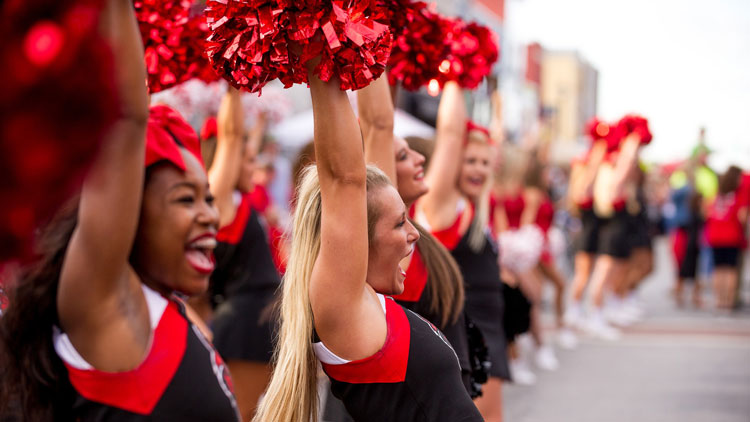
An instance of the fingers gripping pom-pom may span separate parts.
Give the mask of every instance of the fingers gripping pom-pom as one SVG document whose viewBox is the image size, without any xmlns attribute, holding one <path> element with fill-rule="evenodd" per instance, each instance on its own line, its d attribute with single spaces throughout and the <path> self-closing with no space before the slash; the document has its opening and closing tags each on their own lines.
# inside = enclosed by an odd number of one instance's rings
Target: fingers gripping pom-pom
<svg viewBox="0 0 750 422">
<path fill-rule="evenodd" d="M 626 115 L 619 121 L 618 125 L 621 132 L 626 136 L 632 133 L 636 134 L 639 138 L 641 144 L 646 145 L 652 141 L 653 137 L 648 125 L 648 120 L 642 116 L 636 115 Z"/>
<path fill-rule="evenodd" d="M 349 1 L 337 0 L 324 2 L 281 0 L 266 1 L 210 0 L 206 12 L 207 22 L 211 32 L 208 42 L 207 52 L 213 68 L 234 87 L 257 93 L 271 80 L 278 79 L 287 87 L 297 83 L 308 83 L 306 62 L 321 57 L 313 73 L 326 82 L 338 76 L 341 89 L 361 89 L 379 77 L 384 70 L 390 51 L 392 38 L 388 28 L 388 10 L 374 1 Z"/>
</svg>

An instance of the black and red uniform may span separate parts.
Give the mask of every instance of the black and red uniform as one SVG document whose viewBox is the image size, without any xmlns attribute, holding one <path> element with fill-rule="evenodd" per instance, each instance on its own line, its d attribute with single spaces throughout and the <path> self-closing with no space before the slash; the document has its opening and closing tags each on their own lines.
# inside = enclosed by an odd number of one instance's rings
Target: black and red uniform
<svg viewBox="0 0 750 422">
<path fill-rule="evenodd" d="M 56 328 L 53 337 L 55 350 L 67 369 L 69 380 L 75 391 L 72 413 L 73 420 L 82 421 L 236 421 L 240 419 L 233 393 L 230 375 L 223 361 L 211 344 L 187 318 L 182 302 L 176 299 L 167 299 L 143 285 L 144 294 L 147 302 L 152 330 L 152 338 L 148 354 L 139 366 L 131 371 L 116 373 L 99 371 L 86 362 L 78 353 L 66 335 Z"/>
<path fill-rule="evenodd" d="M 401 305 L 424 317 L 433 324 L 437 325 L 441 324 L 441 315 L 432 311 L 430 307 L 432 298 L 427 287 L 429 275 L 417 244 L 414 249 L 409 266 L 406 271 L 406 277 L 404 283 L 404 291 L 399 295 L 394 295 L 393 298 Z M 471 366 L 469 358 L 469 350 L 465 319 L 463 311 L 454 322 L 450 322 L 442 330 L 459 358 L 462 374 L 462 378 L 469 392 L 473 391 L 470 382 Z"/>
<path fill-rule="evenodd" d="M 540 258 L 540 262 L 550 265 L 554 263 L 554 256 L 551 249 L 549 235 L 549 231 L 553 224 L 555 212 L 554 204 L 550 198 L 545 194 L 543 201 L 539 206 L 535 220 L 535 223 L 543 233 L 544 237 L 544 242 Z"/>
<path fill-rule="evenodd" d="M 212 326 L 215 346 L 225 360 L 241 360 L 269 363 L 273 350 L 272 339 L 276 328 L 270 310 L 280 283 L 280 276 L 274 264 L 269 246 L 267 233 L 259 214 L 252 206 L 251 195 L 245 194 L 240 197 L 234 220 L 229 225 L 222 227 L 217 235 L 218 245 L 215 251 L 216 268 L 211 277 L 214 300 L 217 305 Z"/>
<path fill-rule="evenodd" d="M 489 228 L 484 228 L 486 232 L 486 237 L 482 251 L 474 252 L 467 241 L 472 229 L 471 227 L 462 237 L 458 234 L 463 212 L 470 212 L 472 216 L 472 227 L 477 223 L 473 216 L 473 207 L 469 205 L 468 209 L 460 211 L 456 220 L 451 227 L 432 233 L 451 253 L 458 264 L 464 278 L 466 299 L 465 304 L 465 312 L 481 331 L 487 346 L 491 367 L 489 372 L 490 376 L 510 380 L 507 355 L 507 344 L 503 326 L 504 313 L 503 286 L 500 276 L 497 245 L 489 232 Z"/>
<path fill-rule="evenodd" d="M 334 355 L 319 341 L 314 344 L 314 350 L 331 382 L 331 389 L 335 397 L 342 400 L 348 412 L 356 422 L 408 421 L 421 422 L 478 422 L 484 420 L 468 395 L 461 379 L 458 358 L 448 341 L 435 326 L 415 313 L 397 304 L 394 300 L 378 295 L 385 313 L 387 334 L 383 347 L 372 356 L 355 361 L 346 361 Z"/>
</svg>

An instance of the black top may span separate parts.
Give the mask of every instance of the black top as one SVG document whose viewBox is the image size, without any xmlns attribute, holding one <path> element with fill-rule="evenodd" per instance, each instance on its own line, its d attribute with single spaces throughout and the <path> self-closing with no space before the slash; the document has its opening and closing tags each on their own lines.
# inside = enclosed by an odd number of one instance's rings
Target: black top
<svg viewBox="0 0 750 422">
<path fill-rule="evenodd" d="M 181 303 L 170 300 L 153 334 L 151 350 L 139 367 L 131 371 L 120 373 L 107 373 L 93 369 L 79 369 L 65 364 L 76 394 L 72 410 L 75 421 L 181 421 L 238 421 L 240 417 L 236 406 L 231 379 L 227 368 L 211 344 L 187 318 Z"/>
<path fill-rule="evenodd" d="M 386 299 L 387 337 L 383 348 L 374 355 L 364 359 L 339 365 L 323 364 L 323 368 L 331 380 L 331 390 L 334 396 L 342 400 L 352 418 L 358 422 L 407 421 L 428 422 L 478 422 L 484 420 L 470 398 L 461 379 L 458 358 L 447 340 L 435 326 L 415 313 L 400 306 L 391 299 Z"/>
<path fill-rule="evenodd" d="M 240 294 L 248 294 L 258 290 L 275 289 L 280 285 L 280 276 L 273 262 L 266 230 L 256 210 L 252 208 L 249 194 L 244 194 L 237 209 L 234 221 L 220 230 L 217 236 L 218 245 L 215 251 L 216 268 L 211 277 L 212 287 L 215 296 L 227 298 Z"/>
</svg>

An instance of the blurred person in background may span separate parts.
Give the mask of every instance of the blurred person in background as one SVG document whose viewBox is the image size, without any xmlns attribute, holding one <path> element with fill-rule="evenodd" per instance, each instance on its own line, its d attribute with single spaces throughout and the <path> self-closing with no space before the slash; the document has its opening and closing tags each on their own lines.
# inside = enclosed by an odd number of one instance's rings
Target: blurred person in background
<svg viewBox="0 0 750 422">
<path fill-rule="evenodd" d="M 746 246 L 745 230 L 748 208 L 740 194 L 739 190 L 742 174 L 741 169 L 732 165 L 719 179 L 718 195 L 708 208 L 705 229 L 706 241 L 712 249 L 714 259 L 713 284 L 717 309 L 728 310 L 733 308 L 735 304 L 739 272 L 739 263 L 740 251 Z"/>
</svg>

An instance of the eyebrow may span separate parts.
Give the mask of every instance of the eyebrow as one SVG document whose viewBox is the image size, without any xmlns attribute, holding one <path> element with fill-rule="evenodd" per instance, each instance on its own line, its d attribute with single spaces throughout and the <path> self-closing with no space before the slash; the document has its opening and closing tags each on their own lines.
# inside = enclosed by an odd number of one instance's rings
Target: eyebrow
<svg viewBox="0 0 750 422">
<path fill-rule="evenodd" d="M 183 181 L 182 181 L 171 186 L 167 191 L 171 191 L 182 187 L 192 188 L 191 189 L 197 190 L 197 185 L 191 182 Z"/>
</svg>

